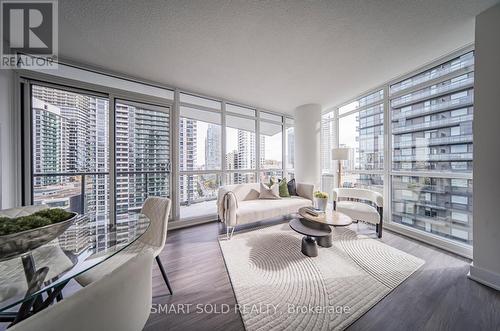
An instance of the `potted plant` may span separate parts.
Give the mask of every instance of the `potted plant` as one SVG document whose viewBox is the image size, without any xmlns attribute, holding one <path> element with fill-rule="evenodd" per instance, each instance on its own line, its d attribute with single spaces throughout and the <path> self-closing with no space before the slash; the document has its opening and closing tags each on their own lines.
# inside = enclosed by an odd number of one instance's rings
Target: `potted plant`
<svg viewBox="0 0 500 331">
<path fill-rule="evenodd" d="M 325 211 L 327 206 L 328 200 L 328 195 L 326 192 L 316 191 L 315 193 L 314 191 L 315 208 L 316 208 L 322 211 Z"/>
</svg>

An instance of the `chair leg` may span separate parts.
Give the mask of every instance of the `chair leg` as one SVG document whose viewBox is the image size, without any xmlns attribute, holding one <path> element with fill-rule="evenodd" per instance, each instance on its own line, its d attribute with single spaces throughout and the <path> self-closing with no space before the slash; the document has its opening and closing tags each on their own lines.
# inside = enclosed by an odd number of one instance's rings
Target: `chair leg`
<svg viewBox="0 0 500 331">
<path fill-rule="evenodd" d="M 170 284 L 168 280 L 167 275 L 165 271 L 161 261 L 159 257 L 160 256 L 156 256 L 156 258 L 155 258 L 159 267 L 165 282 L 171 295 L 173 294 L 173 292 L 171 288 Z"/>
<path fill-rule="evenodd" d="M 235 227 L 226 226 L 226 239 L 228 240 L 232 239 L 232 238 L 234 231 Z"/>
</svg>

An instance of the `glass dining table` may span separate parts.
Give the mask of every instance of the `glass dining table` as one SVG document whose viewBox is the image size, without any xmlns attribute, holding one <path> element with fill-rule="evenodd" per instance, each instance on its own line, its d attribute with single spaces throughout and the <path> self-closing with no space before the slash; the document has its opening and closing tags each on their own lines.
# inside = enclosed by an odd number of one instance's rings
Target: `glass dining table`
<svg viewBox="0 0 500 331">
<path fill-rule="evenodd" d="M 62 290 L 73 278 L 98 265 L 130 245 L 146 231 L 150 222 L 148 218 L 141 214 L 127 214 L 117 215 L 115 219 L 109 214 L 89 214 L 79 216 L 69 228 L 52 241 L 24 254 L 0 261 L 0 322 L 10 322 L 14 324 L 62 299 Z"/>
</svg>

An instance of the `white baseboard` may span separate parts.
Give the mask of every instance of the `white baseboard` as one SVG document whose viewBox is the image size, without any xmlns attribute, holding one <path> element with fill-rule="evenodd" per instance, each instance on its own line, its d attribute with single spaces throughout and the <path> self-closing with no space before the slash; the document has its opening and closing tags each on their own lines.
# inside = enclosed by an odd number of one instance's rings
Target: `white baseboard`
<svg viewBox="0 0 500 331">
<path fill-rule="evenodd" d="M 476 281 L 480 283 L 500 291 L 500 275 L 484 269 L 474 266 L 473 261 L 470 266 L 469 272 L 467 276 L 471 279 Z"/>
</svg>

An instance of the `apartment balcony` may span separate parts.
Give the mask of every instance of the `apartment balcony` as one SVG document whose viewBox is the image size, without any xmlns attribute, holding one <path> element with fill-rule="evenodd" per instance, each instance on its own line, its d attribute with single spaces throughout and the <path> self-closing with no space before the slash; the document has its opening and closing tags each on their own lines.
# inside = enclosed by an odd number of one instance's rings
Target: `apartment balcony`
<svg viewBox="0 0 500 331">
<path fill-rule="evenodd" d="M 414 109 L 406 111 L 394 112 L 394 110 L 391 114 L 391 118 L 393 122 L 394 121 L 403 118 L 412 118 L 426 115 L 434 113 L 458 108 L 472 106 L 474 99 L 473 94 L 466 97 L 448 101 L 439 103 L 432 105 L 423 107 L 419 109 Z"/>
<path fill-rule="evenodd" d="M 442 217 L 438 216 L 432 217 L 415 214 L 409 214 L 402 212 L 397 212 L 393 211 L 392 214 L 401 217 L 408 217 L 418 221 L 437 226 L 445 227 L 449 227 L 451 222 L 451 220 L 447 217 Z"/>
<path fill-rule="evenodd" d="M 465 79 L 446 85 L 441 85 L 434 89 L 427 88 L 423 90 L 412 93 L 392 100 L 391 103 L 391 107 L 396 108 L 404 106 L 409 105 L 428 99 L 432 97 L 441 95 L 451 93 L 459 90 L 473 87 L 474 77 L 469 77 Z"/>
<path fill-rule="evenodd" d="M 473 116 L 472 114 L 466 115 L 448 118 L 421 123 L 415 124 L 407 124 L 399 126 L 393 126 L 392 131 L 393 134 L 399 134 L 438 128 L 443 127 L 455 126 L 461 123 L 471 121 L 473 120 Z"/>
<path fill-rule="evenodd" d="M 423 161 L 455 161 L 472 160 L 473 156 L 473 153 L 462 153 L 458 154 L 440 154 L 418 155 L 404 155 L 393 156 L 393 161 L 400 162 Z"/>
<path fill-rule="evenodd" d="M 437 138 L 419 138 L 415 140 L 396 142 L 393 143 L 393 148 L 400 148 L 419 147 L 423 147 L 441 145 L 455 144 L 464 143 L 473 143 L 473 134 L 468 135 L 452 136 Z"/>
</svg>

